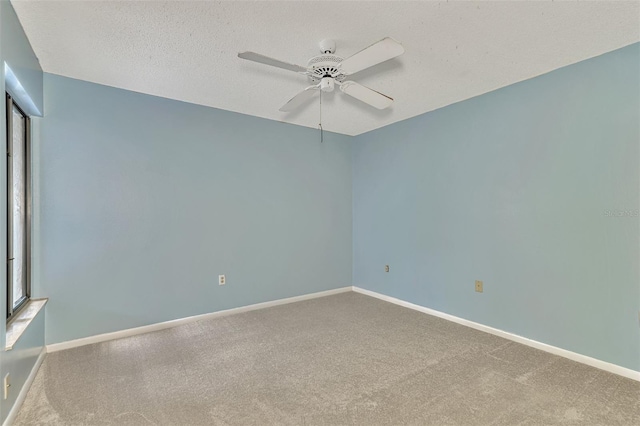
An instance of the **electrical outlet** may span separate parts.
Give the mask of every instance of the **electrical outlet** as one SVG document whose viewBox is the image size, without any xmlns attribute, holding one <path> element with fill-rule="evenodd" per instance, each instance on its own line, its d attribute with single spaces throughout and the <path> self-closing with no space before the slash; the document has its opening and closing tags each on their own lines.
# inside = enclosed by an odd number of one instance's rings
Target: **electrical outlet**
<svg viewBox="0 0 640 426">
<path fill-rule="evenodd" d="M 390 269 L 389 265 L 385 265 L 385 272 L 387 272 L 387 274 L 390 270 Z"/>
<path fill-rule="evenodd" d="M 226 281 L 225 279 L 225 275 L 219 275 L 219 285 L 225 285 Z"/>
<path fill-rule="evenodd" d="M 10 375 L 11 374 L 7 373 L 4 378 L 4 398 L 5 400 L 8 398 L 9 394 L 9 389 L 11 385 L 10 380 Z"/>
<path fill-rule="evenodd" d="M 478 292 L 482 293 L 483 291 L 483 281 L 477 280 L 475 282 L 475 291 Z"/>
</svg>

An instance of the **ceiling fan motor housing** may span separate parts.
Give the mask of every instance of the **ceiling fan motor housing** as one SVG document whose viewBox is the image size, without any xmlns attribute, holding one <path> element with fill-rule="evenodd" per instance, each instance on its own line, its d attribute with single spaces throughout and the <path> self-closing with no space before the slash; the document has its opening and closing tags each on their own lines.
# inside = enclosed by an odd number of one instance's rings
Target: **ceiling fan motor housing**
<svg viewBox="0 0 640 426">
<path fill-rule="evenodd" d="M 331 77 L 333 79 L 340 82 L 344 81 L 346 77 L 338 68 L 338 64 L 343 61 L 343 58 L 332 54 L 324 54 L 311 58 L 308 62 L 309 80 L 314 84 L 320 83 L 323 78 Z"/>
</svg>

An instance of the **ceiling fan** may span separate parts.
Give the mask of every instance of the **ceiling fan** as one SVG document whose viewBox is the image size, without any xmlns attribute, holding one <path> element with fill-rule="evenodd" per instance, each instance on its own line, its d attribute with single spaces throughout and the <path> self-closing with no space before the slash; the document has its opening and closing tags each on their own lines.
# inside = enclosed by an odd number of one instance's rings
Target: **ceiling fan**
<svg viewBox="0 0 640 426">
<path fill-rule="evenodd" d="M 345 59 L 334 54 L 336 46 L 334 41 L 329 39 L 321 40 L 320 45 L 321 55 L 313 57 L 308 61 L 307 67 L 288 63 L 253 52 L 243 52 L 238 54 L 239 58 L 256 62 L 292 71 L 301 74 L 306 75 L 312 84 L 294 97 L 281 107 L 279 111 L 288 112 L 301 106 L 318 92 L 332 92 L 337 84 L 342 92 L 378 109 L 384 109 L 392 105 L 393 99 L 383 94 L 352 81 L 345 79 L 349 76 L 363 70 L 401 55 L 405 51 L 403 46 L 392 38 L 387 37 Z"/>
</svg>

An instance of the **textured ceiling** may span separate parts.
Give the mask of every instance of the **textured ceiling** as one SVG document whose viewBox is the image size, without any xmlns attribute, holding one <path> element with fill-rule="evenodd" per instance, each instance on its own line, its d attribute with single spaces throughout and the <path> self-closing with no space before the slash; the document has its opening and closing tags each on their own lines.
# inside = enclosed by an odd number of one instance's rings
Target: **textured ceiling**
<svg viewBox="0 0 640 426">
<path fill-rule="evenodd" d="M 277 110 L 294 95 L 308 85 L 305 77 L 291 72 L 241 60 L 236 57 L 239 51 L 250 50 L 303 66 L 310 57 L 319 54 L 317 43 L 324 38 L 333 38 L 337 44 L 336 54 L 346 57 L 387 35 L 403 43 L 406 53 L 400 57 L 354 75 L 352 79 L 396 99 L 391 109 L 378 111 L 337 91 L 323 96 L 323 129 L 351 135 L 355 135 L 472 97 L 624 46 L 640 40 L 640 2 L 484 2 L 367 2 L 254 2 L 238 1 L 216 2 L 49 1 L 13 0 L 13 4 L 44 71 L 83 80 L 311 127 L 319 126 L 319 105 L 316 101 L 293 113 L 283 113 Z"/>
</svg>

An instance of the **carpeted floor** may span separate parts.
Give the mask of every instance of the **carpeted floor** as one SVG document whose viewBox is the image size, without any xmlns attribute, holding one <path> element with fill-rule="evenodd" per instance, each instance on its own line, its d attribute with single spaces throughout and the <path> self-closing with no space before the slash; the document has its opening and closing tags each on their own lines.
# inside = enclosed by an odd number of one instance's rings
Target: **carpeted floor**
<svg viewBox="0 0 640 426">
<path fill-rule="evenodd" d="M 15 424 L 116 425 L 352 425 L 403 424 L 426 425 L 535 425 L 541 424 L 640 425 L 640 383 L 456 324 L 355 293 L 343 294 L 194 323 L 166 330 L 48 354 L 30 390 Z"/>
</svg>

